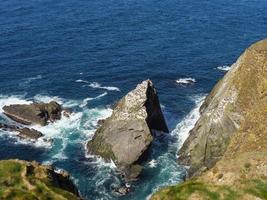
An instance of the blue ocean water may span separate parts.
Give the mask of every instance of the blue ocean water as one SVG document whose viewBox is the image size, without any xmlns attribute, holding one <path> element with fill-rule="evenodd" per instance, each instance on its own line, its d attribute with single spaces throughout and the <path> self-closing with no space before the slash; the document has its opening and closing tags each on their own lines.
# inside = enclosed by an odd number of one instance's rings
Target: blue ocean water
<svg viewBox="0 0 267 200">
<path fill-rule="evenodd" d="M 145 199 L 154 191 L 163 186 L 180 182 L 185 170 L 176 163 L 176 151 L 198 118 L 197 108 L 204 97 L 225 72 L 221 70 L 232 64 L 244 49 L 254 42 L 267 37 L 267 0 L 224 0 L 186 0 L 115 0 L 30 0 L 26 1 L 12 0 L 1 0 L 0 5 L 0 106 L 15 103 L 28 103 L 32 101 L 49 101 L 53 99 L 74 110 L 74 114 L 69 119 L 65 118 L 46 127 L 35 127 L 55 140 L 51 146 L 41 142 L 36 144 L 20 141 L 6 133 L 0 132 L 0 159 L 17 158 L 52 164 L 59 168 L 69 171 L 78 186 L 82 196 L 86 199 L 129 199 L 138 200 Z M 91 155 L 86 155 L 84 145 L 93 135 L 97 120 L 109 116 L 111 112 L 110 106 L 143 80 L 152 79 L 158 92 L 167 122 L 171 131 L 170 137 L 158 139 L 153 145 L 154 149 L 147 163 L 141 179 L 133 185 L 133 192 L 123 198 L 112 194 L 112 188 L 120 184 L 121 180 L 112 163 L 107 163 Z M 181 78 L 192 78 L 197 81 L 191 85 L 182 85 L 175 82 Z M 0 108 L 0 121 L 9 121 L 2 113 Z"/>
</svg>

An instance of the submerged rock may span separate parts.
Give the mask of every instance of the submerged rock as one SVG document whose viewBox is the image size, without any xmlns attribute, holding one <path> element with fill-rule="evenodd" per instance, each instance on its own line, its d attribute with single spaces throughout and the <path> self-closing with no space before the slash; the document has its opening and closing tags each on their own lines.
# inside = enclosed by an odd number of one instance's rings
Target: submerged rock
<svg viewBox="0 0 267 200">
<path fill-rule="evenodd" d="M 67 200 L 76 200 L 80 199 L 78 191 L 76 187 L 70 179 L 70 177 L 67 172 L 56 172 L 53 166 L 41 165 L 36 162 L 30 162 L 19 160 L 2 160 L 0 163 L 0 184 L 1 186 L 0 199 L 50 199 L 54 200 L 58 199 Z"/>
<path fill-rule="evenodd" d="M 141 165 L 136 165 L 142 161 L 153 139 L 152 130 L 155 130 L 164 132 L 168 132 L 168 130 L 160 105 L 156 90 L 155 90 L 151 81 L 147 79 L 137 86 L 134 90 L 130 92 L 119 101 L 113 111 L 112 116 L 106 119 L 97 130 L 92 140 L 88 142 L 87 146 L 89 154 L 90 153 L 99 155 L 108 160 L 112 159 L 121 170 L 124 171 L 125 178 L 136 179 L 141 171 Z"/>
<path fill-rule="evenodd" d="M 29 139 L 36 140 L 41 137 L 44 136 L 42 133 L 34 129 L 25 127 L 21 127 L 13 125 L 3 124 L 5 123 L 0 123 L 0 129 L 5 130 L 3 131 L 16 132 L 19 134 L 17 136 L 22 138 L 25 139 Z"/>
<path fill-rule="evenodd" d="M 178 162 L 181 164 L 190 166 L 189 176 L 197 175 L 210 168 L 224 155 L 230 140 L 233 135 L 245 121 L 246 114 L 251 110 L 255 109 L 263 99 L 266 99 L 267 93 L 267 40 L 263 40 L 253 45 L 246 50 L 232 66 L 230 71 L 225 75 L 223 79 L 219 81 L 212 91 L 207 97 L 201 108 L 200 107 L 201 116 L 195 126 L 190 132 L 189 136 L 178 153 L 179 157 Z"/>
<path fill-rule="evenodd" d="M 60 119 L 61 118 L 61 114 L 62 108 L 57 102 L 53 101 L 52 101 L 48 103 L 34 103 L 27 105 L 29 104 L 17 104 L 6 106 L 3 107 L 4 113 L 7 116 L 17 122 L 25 125 L 38 124 L 43 126 L 47 124 L 49 122 L 47 121 L 53 122 Z"/>
</svg>

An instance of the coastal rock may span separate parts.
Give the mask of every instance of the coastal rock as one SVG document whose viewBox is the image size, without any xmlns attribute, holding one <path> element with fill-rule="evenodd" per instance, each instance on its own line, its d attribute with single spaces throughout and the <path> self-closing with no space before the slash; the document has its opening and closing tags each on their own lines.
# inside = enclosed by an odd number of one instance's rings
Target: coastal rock
<svg viewBox="0 0 267 200">
<path fill-rule="evenodd" d="M 167 132 L 168 130 L 159 102 L 156 90 L 155 90 L 151 81 L 147 80 L 139 84 L 134 90 L 130 92 L 119 101 L 113 111 L 112 116 L 103 121 L 102 125 L 97 130 L 92 140 L 88 142 L 87 147 L 89 153 L 100 155 L 105 159 L 108 160 L 112 159 L 121 170 L 125 172 L 125 178 L 135 179 L 141 173 L 141 166 L 136 164 L 141 162 L 145 155 L 153 139 L 153 130 Z"/>
<path fill-rule="evenodd" d="M 190 132 L 189 136 L 178 153 L 179 157 L 177 161 L 181 164 L 190 166 L 189 176 L 199 175 L 204 171 L 211 168 L 224 155 L 230 140 L 233 135 L 245 121 L 245 117 L 249 111 L 255 109 L 263 99 L 266 99 L 267 93 L 267 40 L 263 40 L 258 42 L 247 49 L 232 66 L 230 71 L 225 75 L 223 79 L 219 81 L 212 91 L 207 97 L 200 109 L 201 116 L 195 126 Z"/>
<path fill-rule="evenodd" d="M 17 122 L 25 125 L 38 124 L 43 126 L 47 124 L 49 122 L 47 121 L 53 122 L 60 119 L 61 118 L 61 114 L 62 108 L 57 102 L 53 101 L 52 101 L 48 103 L 34 103 L 27 105 L 29 104 L 17 104 L 5 106 L 3 107 L 4 113 L 7 116 Z"/>
<path fill-rule="evenodd" d="M 20 137 L 24 139 L 29 139 L 36 140 L 44 135 L 40 132 L 34 129 L 25 127 L 21 127 L 13 125 L 3 124 L 5 123 L 0 123 L 0 129 L 5 130 L 3 131 L 16 132 L 18 133 L 18 137 Z"/>
<path fill-rule="evenodd" d="M 206 100 L 201 109 L 202 116 L 197 123 L 190 136 L 179 153 L 180 155 L 179 161 L 191 166 L 191 175 L 199 175 L 188 180 L 181 184 L 164 188 L 152 195 L 151 200 L 202 199 L 221 199 L 221 198 L 254 200 L 257 199 L 266 199 L 267 177 L 267 40 L 263 40 L 248 48 L 241 56 L 233 67 L 216 86 Z M 234 98 L 229 98 L 234 92 Z"/>
<path fill-rule="evenodd" d="M 41 165 L 36 162 L 30 162 L 19 160 L 2 160 L 0 163 L 0 184 L 1 186 L 0 199 L 49 199 L 76 200 L 80 199 L 78 191 L 76 187 L 70 179 L 68 173 L 64 171 L 56 172 L 52 166 L 45 165 Z"/>
</svg>

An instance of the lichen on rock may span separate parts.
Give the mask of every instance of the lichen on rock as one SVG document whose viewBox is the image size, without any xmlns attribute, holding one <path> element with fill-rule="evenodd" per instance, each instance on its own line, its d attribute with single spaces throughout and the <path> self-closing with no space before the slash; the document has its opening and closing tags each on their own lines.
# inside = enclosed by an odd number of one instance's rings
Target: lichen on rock
<svg viewBox="0 0 267 200">
<path fill-rule="evenodd" d="M 153 139 L 152 130 L 155 130 L 164 132 L 168 132 L 168 130 L 158 99 L 157 93 L 150 80 L 146 80 L 137 86 L 134 90 L 130 92 L 119 101 L 115 107 L 111 116 L 112 117 L 107 118 L 97 130 L 92 140 L 88 142 L 87 146 L 89 154 L 90 153 L 99 155 L 108 160 L 112 159 L 121 170 L 125 172 L 126 179 L 127 177 L 133 179 L 137 177 L 142 170 L 131 170 L 139 168 L 138 165 L 148 149 Z"/>
</svg>

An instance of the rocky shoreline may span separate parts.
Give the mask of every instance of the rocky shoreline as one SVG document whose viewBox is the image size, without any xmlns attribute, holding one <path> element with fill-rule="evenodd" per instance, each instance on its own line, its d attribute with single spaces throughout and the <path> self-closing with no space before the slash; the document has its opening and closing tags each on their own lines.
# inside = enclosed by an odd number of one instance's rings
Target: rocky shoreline
<svg viewBox="0 0 267 200">
<path fill-rule="evenodd" d="M 266 157 L 267 147 L 267 131 L 266 127 L 267 113 L 267 40 L 262 40 L 247 49 L 232 66 L 230 71 L 219 81 L 205 100 L 200 109 L 201 116 L 192 130 L 178 153 L 178 164 L 189 166 L 188 173 L 188 180 L 180 185 L 165 188 L 157 192 L 152 196 L 153 200 L 165 199 L 169 200 L 184 199 L 208 199 L 212 196 L 218 199 L 228 197 L 235 199 L 252 199 L 264 197 L 265 189 L 267 185 L 267 161 Z M 162 112 L 157 92 L 151 80 L 145 80 L 121 99 L 115 105 L 111 116 L 98 122 L 97 129 L 92 139 L 87 141 L 86 148 L 87 153 L 99 156 L 108 161 L 114 161 L 126 184 L 119 188 L 115 188 L 114 192 L 121 196 L 130 192 L 130 183 L 137 180 L 141 175 L 144 163 L 158 134 L 168 134 L 169 130 Z M 33 125 L 45 126 L 61 119 L 63 115 L 69 117 L 69 111 L 56 102 L 52 101 L 48 103 L 16 104 L 2 107 L 6 116 L 15 122 L 11 124 L 0 123 L 0 129 L 9 132 L 16 132 L 18 137 L 35 141 L 44 136 L 41 132 L 26 126 Z M 0 161 L 0 170 L 6 170 L 6 165 L 20 166 L 18 174 L 22 180 L 22 184 L 29 191 L 29 195 L 37 195 L 35 189 L 39 183 L 43 186 L 49 182 L 47 192 L 64 199 L 80 199 L 78 191 L 67 173 L 58 173 L 50 166 L 43 166 L 35 162 L 30 162 L 15 160 Z M 0 176 L 1 183 L 7 187 L 14 186 L 2 172 Z M 67 194 L 62 191 L 58 193 L 49 188 L 50 185 L 64 190 Z M 7 189 L 0 197 L 6 198 L 10 195 Z M 232 195 L 236 193 L 238 197 Z"/>
</svg>

